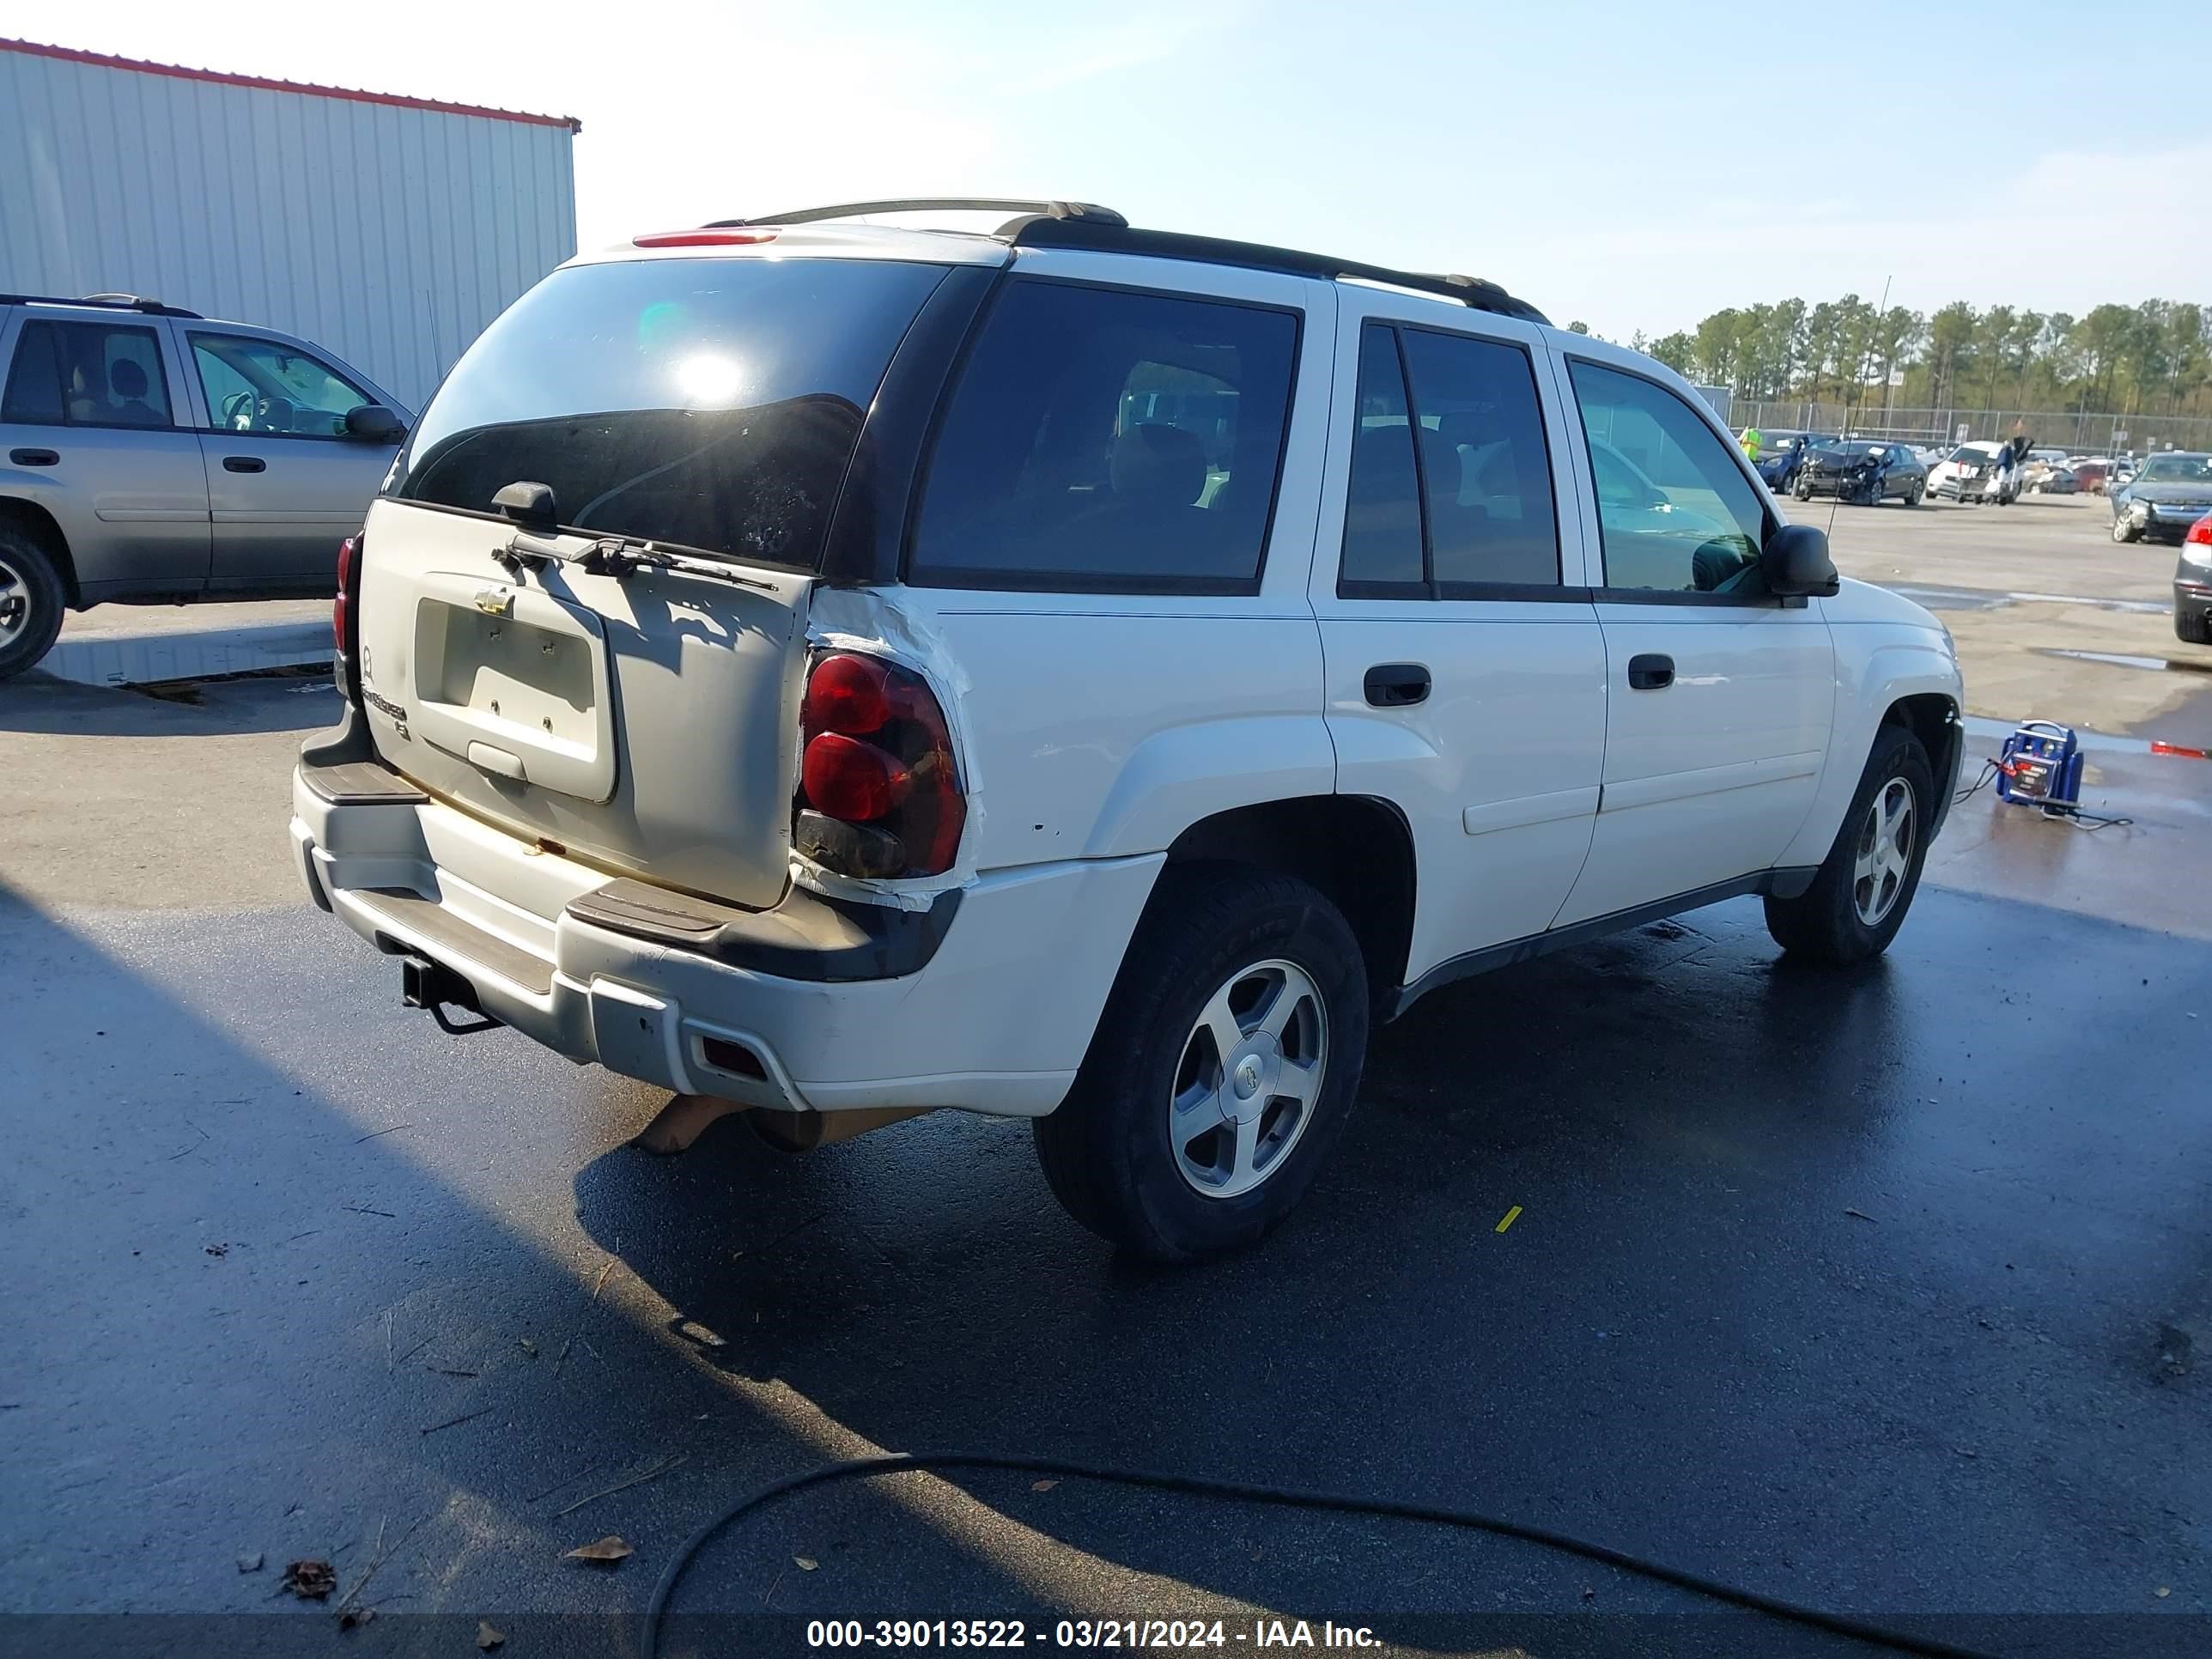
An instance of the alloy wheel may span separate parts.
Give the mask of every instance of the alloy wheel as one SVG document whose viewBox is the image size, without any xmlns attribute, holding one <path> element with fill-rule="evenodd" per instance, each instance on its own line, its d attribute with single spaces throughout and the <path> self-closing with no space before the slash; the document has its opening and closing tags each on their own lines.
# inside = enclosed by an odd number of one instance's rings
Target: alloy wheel
<svg viewBox="0 0 2212 1659">
<path fill-rule="evenodd" d="M 1185 1042 L 1168 1105 L 1168 1130 L 1177 1168 L 1191 1188 L 1206 1197 L 1227 1198 L 1251 1191 L 1281 1167 L 1314 1116 L 1325 1074 L 1329 1041 L 1323 995 L 1310 976 L 1295 963 L 1276 958 L 1240 969 L 1207 1000 Z"/>
<path fill-rule="evenodd" d="M 1870 927 L 1879 926 L 1894 907 L 1904 889 L 1913 852 L 1917 830 L 1917 805 L 1911 787 L 1904 777 L 1893 777 L 1875 794 L 1862 828 L 1854 864 L 1852 895 L 1855 910 L 1861 922 Z"/>
<path fill-rule="evenodd" d="M 31 589 L 21 572 L 0 556 L 0 649 L 12 644 L 21 636 L 28 623 L 31 609 Z"/>
</svg>

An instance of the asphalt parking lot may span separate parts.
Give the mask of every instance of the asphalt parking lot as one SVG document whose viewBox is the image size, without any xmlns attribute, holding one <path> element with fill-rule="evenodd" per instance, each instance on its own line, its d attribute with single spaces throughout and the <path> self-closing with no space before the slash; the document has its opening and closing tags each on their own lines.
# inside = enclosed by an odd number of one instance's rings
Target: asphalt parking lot
<svg viewBox="0 0 2212 1659">
<path fill-rule="evenodd" d="M 2212 648 L 2179 642 L 2171 620 L 2176 549 L 2166 543 L 2115 544 L 2109 539 L 2110 507 L 2102 495 L 2028 496 L 2005 508 L 1929 501 L 1918 507 L 1837 507 L 1832 500 L 1784 503 L 1793 517 L 1828 528 L 1837 563 L 1844 574 L 1897 588 L 1937 612 L 1958 638 L 1972 714 L 2008 723 L 2038 715 L 2085 729 L 2212 748 Z"/>
<path fill-rule="evenodd" d="M 10 1329 L 0 1357 L 0 1606 L 52 1614 L 40 1651 L 469 1653 L 488 1618 L 514 1654 L 629 1652 L 652 1584 L 694 1528 L 747 1488 L 839 1456 L 942 1447 L 1129 1465 L 1480 1509 L 1778 1595 L 2004 1654 L 2198 1655 L 2212 1649 L 2212 1246 L 2208 1047 L 2212 1045 L 2212 763 L 2145 753 L 2147 738 L 2212 747 L 2212 653 L 2180 647 L 2160 611 L 2172 550 L 2110 544 L 2094 499 L 1838 513 L 1838 563 L 1941 606 L 1984 722 L 2045 714 L 2094 732 L 2088 805 L 2133 822 L 2092 833 L 1969 799 L 1938 842 L 1914 916 L 1883 963 L 1841 977 L 1782 964 L 1749 901 L 1721 906 L 1440 992 L 1378 1037 L 1358 1118 L 1303 1209 L 1258 1253 L 1172 1275 L 1119 1263 L 1052 1203 L 1020 1125 L 938 1115 L 793 1159 L 727 1120 L 672 1162 L 626 1146 L 661 1099 L 500 1033 L 455 1040 L 398 1006 L 397 972 L 297 894 L 285 840 L 290 750 L 335 705 L 313 677 L 238 679 L 158 696 L 31 677 L 0 689 L 0 946 L 10 1017 L 0 1221 Z M 678 1588 L 668 1651 L 802 1652 L 808 1618 L 1221 1618 L 1351 1619 L 1404 1651 L 1822 1655 L 1870 1652 L 1533 1546 L 1437 1528 L 1011 1474 L 908 1475 L 804 1492 L 714 1538 Z M 285 1562 L 331 1559 L 340 1591 L 319 1605 L 272 1594 Z M 611 1571 L 562 1559 L 609 1533 L 635 1550 Z M 341 1632 L 346 1592 L 376 1620 Z"/>
</svg>

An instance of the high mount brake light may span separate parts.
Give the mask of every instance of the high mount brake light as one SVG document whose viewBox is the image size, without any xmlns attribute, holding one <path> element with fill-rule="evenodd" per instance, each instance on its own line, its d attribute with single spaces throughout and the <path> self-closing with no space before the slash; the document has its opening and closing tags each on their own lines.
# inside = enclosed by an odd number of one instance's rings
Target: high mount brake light
<svg viewBox="0 0 2212 1659">
<path fill-rule="evenodd" d="M 841 650 L 817 655 L 810 670 L 802 705 L 800 788 L 797 798 L 793 841 L 800 851 L 834 872 L 879 878 L 939 875 L 953 865 L 965 818 L 965 803 L 946 718 L 927 682 L 910 670 L 883 659 Z"/>
<path fill-rule="evenodd" d="M 771 228 L 706 228 L 641 234 L 631 239 L 633 246 L 648 249 L 700 246 L 759 245 L 775 240 L 777 232 Z"/>
</svg>

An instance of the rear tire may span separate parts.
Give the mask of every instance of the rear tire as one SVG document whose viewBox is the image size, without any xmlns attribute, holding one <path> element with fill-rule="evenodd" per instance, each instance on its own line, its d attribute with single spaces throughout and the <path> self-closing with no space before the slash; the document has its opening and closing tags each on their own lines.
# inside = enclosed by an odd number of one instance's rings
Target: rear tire
<svg viewBox="0 0 2212 1659">
<path fill-rule="evenodd" d="M 2173 618 L 2177 638 L 2185 642 L 2200 645 L 2212 644 L 2212 613 L 2177 609 Z"/>
<path fill-rule="evenodd" d="M 1343 1129 L 1358 1092 L 1369 1030 L 1365 967 L 1357 939 L 1336 908 L 1314 887 L 1288 876 L 1229 866 L 1194 865 L 1167 869 L 1132 942 L 1073 1091 L 1056 1111 L 1032 1123 L 1037 1154 L 1048 1185 L 1073 1218 L 1110 1243 L 1159 1263 L 1180 1263 L 1257 1243 L 1293 1208 Z"/>
<path fill-rule="evenodd" d="M 0 528 L 0 681 L 27 671 L 45 656 L 59 634 L 66 605 L 66 589 L 46 550 L 15 530 Z"/>
<path fill-rule="evenodd" d="M 1880 731 L 1838 837 L 1808 889 L 1796 898 L 1766 897 L 1764 907 L 1769 933 L 1787 953 L 1838 966 L 1866 961 L 1887 950 L 1911 905 L 1924 864 L 1928 830 L 1936 805 L 1932 767 L 1919 740 L 1905 726 L 1885 724 Z"/>
</svg>

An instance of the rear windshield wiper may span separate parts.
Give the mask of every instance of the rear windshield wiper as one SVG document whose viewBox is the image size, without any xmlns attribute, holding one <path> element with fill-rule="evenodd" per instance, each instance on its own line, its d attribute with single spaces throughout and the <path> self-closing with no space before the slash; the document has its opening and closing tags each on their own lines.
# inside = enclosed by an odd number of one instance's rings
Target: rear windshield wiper
<svg viewBox="0 0 2212 1659">
<path fill-rule="evenodd" d="M 505 547 L 494 550 L 493 558 L 517 576 L 525 569 L 556 563 L 573 564 L 587 573 L 623 579 L 641 568 L 657 568 L 771 592 L 777 592 L 775 583 L 743 574 L 720 562 L 670 552 L 644 539 L 609 536 L 596 539 L 589 547 L 573 553 L 518 530 Z"/>
</svg>

